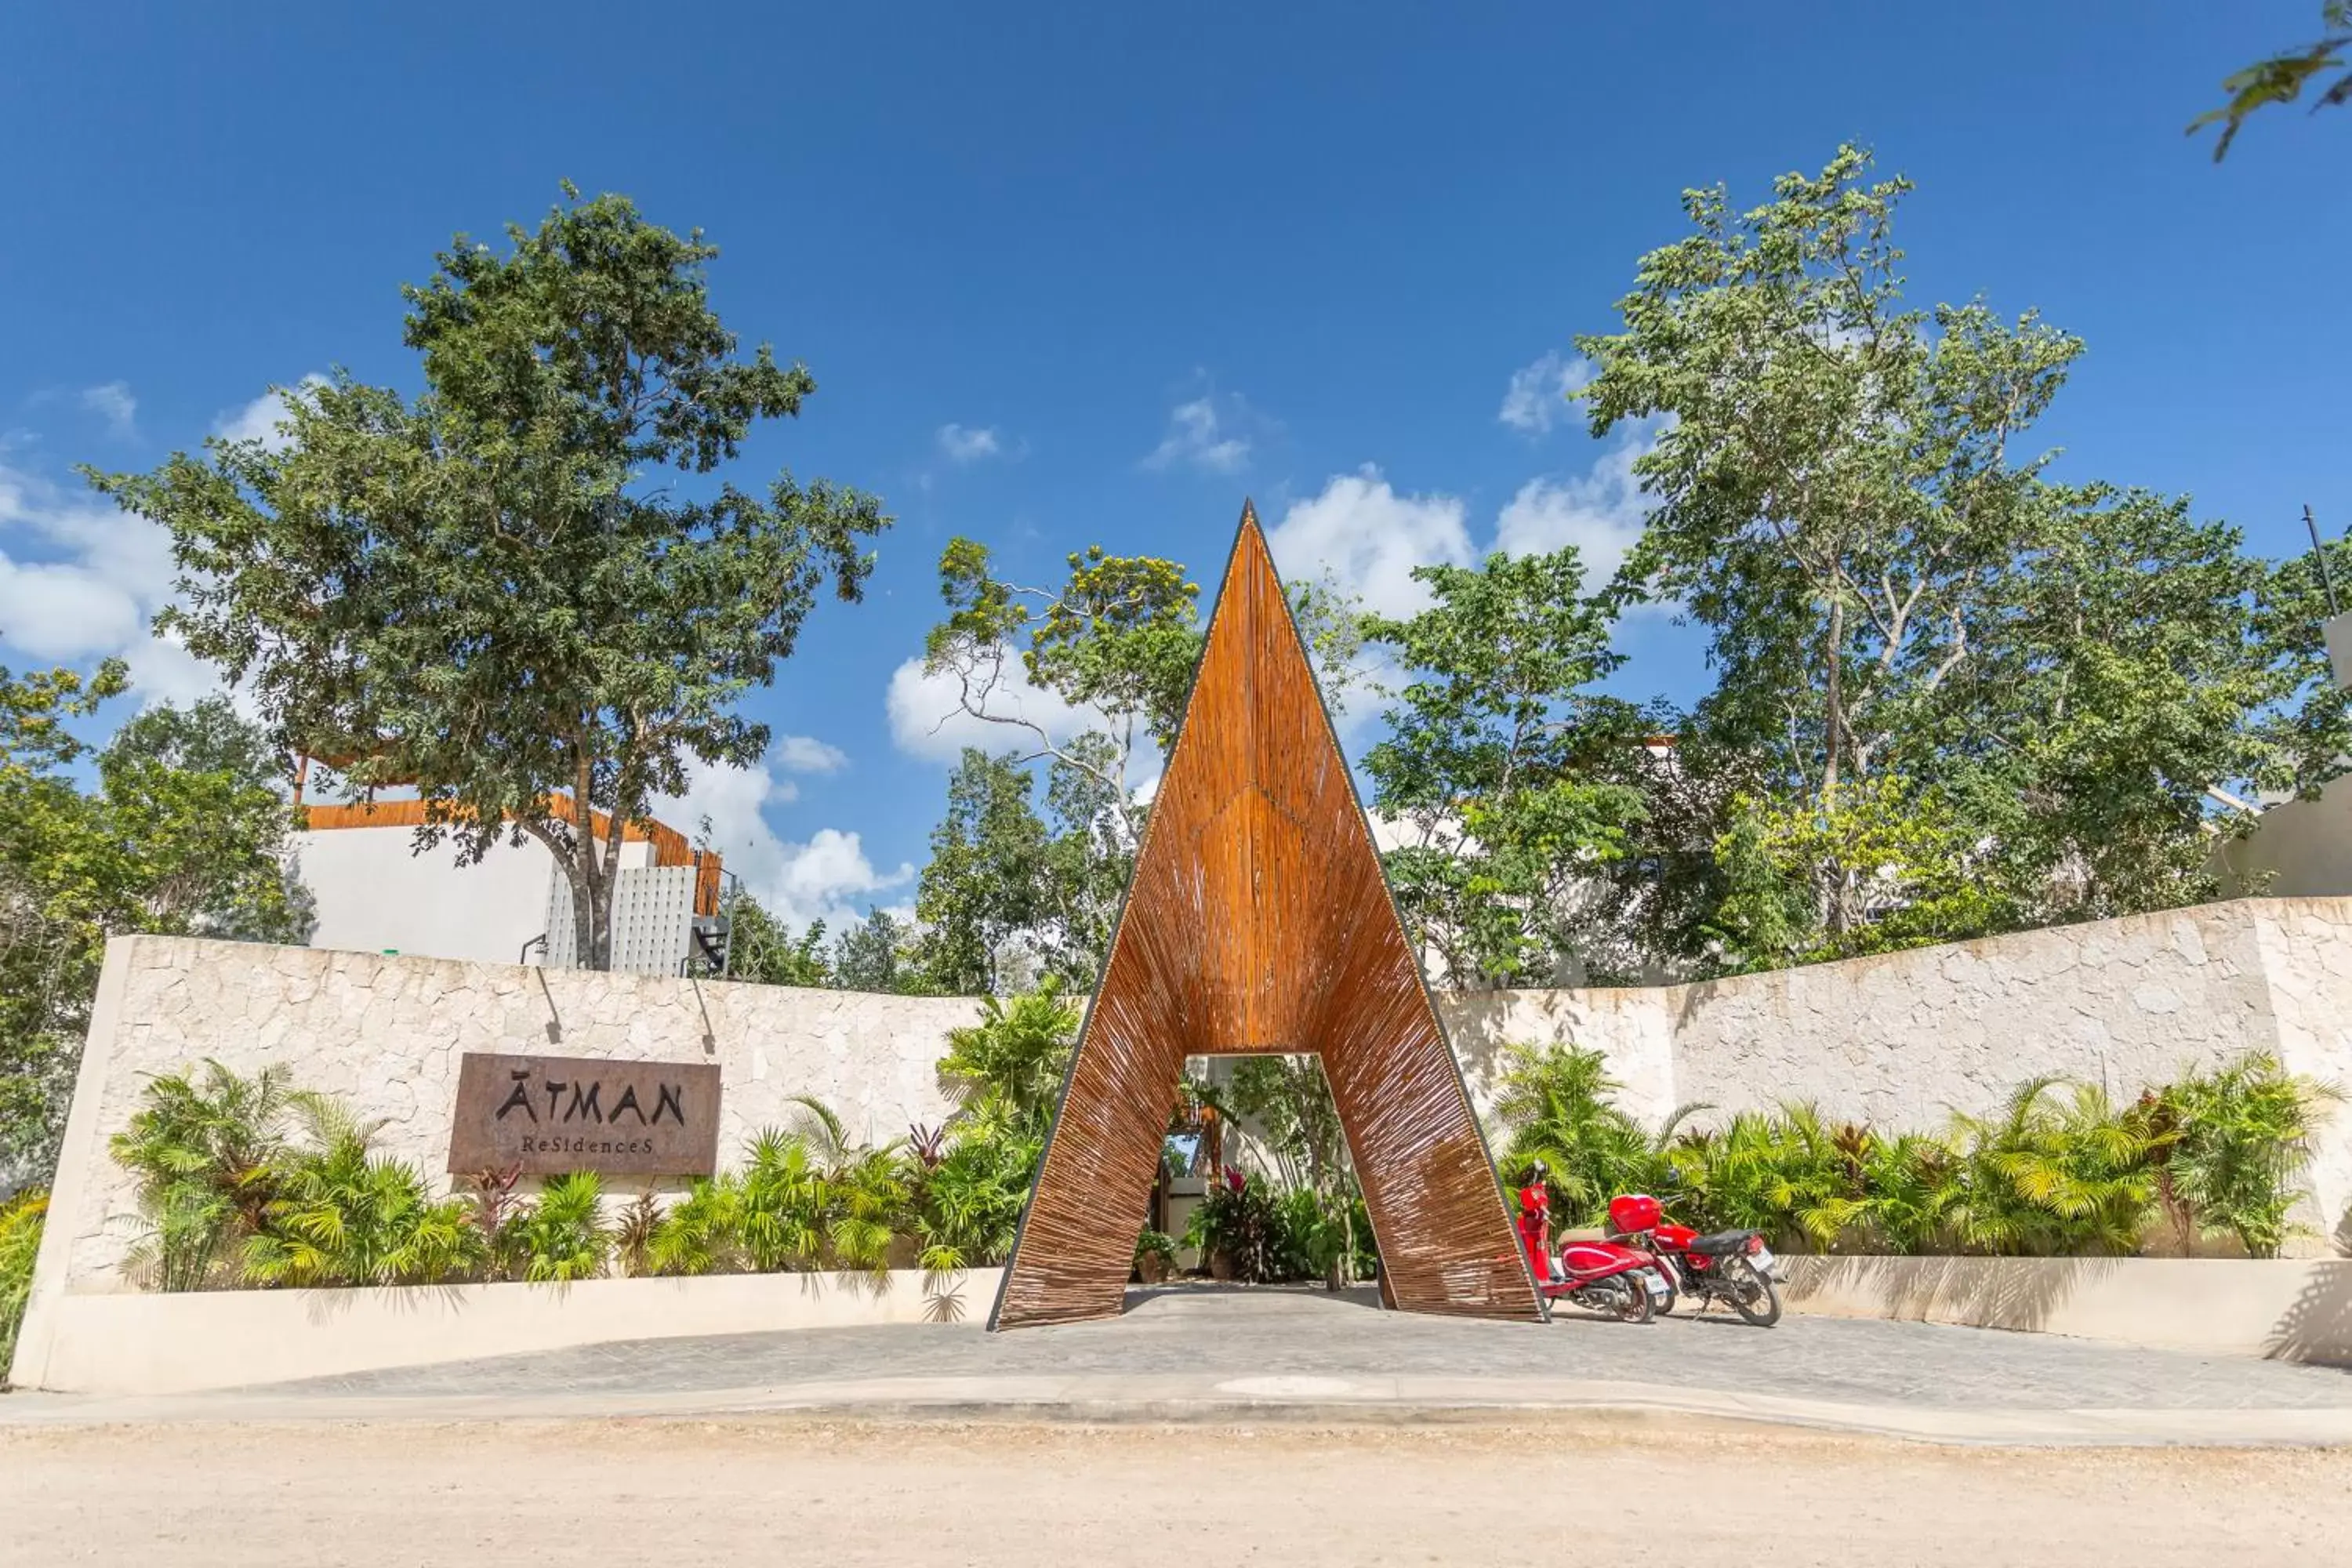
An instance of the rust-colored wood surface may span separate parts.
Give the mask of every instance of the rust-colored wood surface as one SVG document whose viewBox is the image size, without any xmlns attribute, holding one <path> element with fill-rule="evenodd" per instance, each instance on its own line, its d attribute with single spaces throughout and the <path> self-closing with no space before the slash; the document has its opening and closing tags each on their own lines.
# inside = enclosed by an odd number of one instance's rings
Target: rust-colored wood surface
<svg viewBox="0 0 2352 1568">
<path fill-rule="evenodd" d="M 1528 1320 L 1542 1315 L 1466 1092 L 1392 902 L 1366 820 L 1255 514 L 1246 506 L 1182 726 L 1156 798 L 1106 968 L 1095 992 L 1034 1192 L 990 1323 L 995 1329 L 1117 1315 L 1180 1073 L 1188 1055 L 1318 1053 L 1348 1137 L 1386 1271 L 1385 1294 L 1402 1310 Z"/>
</svg>

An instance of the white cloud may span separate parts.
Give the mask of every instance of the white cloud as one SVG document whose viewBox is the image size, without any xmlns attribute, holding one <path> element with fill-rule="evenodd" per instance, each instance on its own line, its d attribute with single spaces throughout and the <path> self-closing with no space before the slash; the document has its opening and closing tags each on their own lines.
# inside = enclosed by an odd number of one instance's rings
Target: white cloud
<svg viewBox="0 0 2352 1568">
<path fill-rule="evenodd" d="M 77 563 L 19 562 L 0 554 L 0 640 L 44 660 L 73 661 L 121 652 L 143 633 L 145 622 L 138 602 L 122 589 Z"/>
<path fill-rule="evenodd" d="M 1591 381 L 1595 368 L 1582 355 L 1566 359 L 1554 350 L 1513 374 L 1497 416 L 1503 424 L 1530 436 L 1545 434 L 1569 417 L 1568 395 Z"/>
<path fill-rule="evenodd" d="M 765 807 L 790 802 L 793 787 L 763 766 L 746 769 L 688 762 L 688 788 L 684 795 L 656 803 L 656 816 L 696 837 L 708 823 L 709 841 L 753 897 L 781 919 L 797 926 L 821 919 L 835 931 L 862 919 L 873 895 L 912 881 L 916 869 L 908 863 L 885 873 L 867 858 L 859 834 L 822 827 L 803 843 L 783 839 L 766 818 Z"/>
<path fill-rule="evenodd" d="M 812 737 L 787 734 L 777 742 L 772 753 L 778 766 L 791 773 L 831 773 L 845 767 L 849 760 L 847 754 L 838 748 Z"/>
<path fill-rule="evenodd" d="M 943 453 L 952 461 L 965 463 L 997 455 L 1003 449 L 998 433 L 993 427 L 968 428 L 953 422 L 940 427 L 937 434 L 938 442 Z"/>
<path fill-rule="evenodd" d="M 142 700 L 200 697 L 219 686 L 208 668 L 147 630 L 154 613 L 170 596 L 177 578 L 167 533 L 158 525 L 94 499 L 66 491 L 33 473 L 0 463 L 0 643 L 37 658 L 76 662 L 117 655 L 128 658 Z M 18 542 L 29 542 L 43 559 L 33 559 Z"/>
<path fill-rule="evenodd" d="M 214 433 L 230 441 L 259 441 L 267 451 L 282 451 L 289 444 L 289 437 L 279 426 L 288 418 L 288 389 L 273 388 L 233 413 L 222 415 L 215 422 Z M 292 393 L 297 395 L 308 388 L 328 384 L 326 376 L 312 372 L 300 377 Z"/>
<path fill-rule="evenodd" d="M 1473 556 L 1464 501 L 1447 495 L 1400 496 L 1374 466 L 1368 465 L 1355 474 L 1332 477 L 1318 497 L 1293 504 L 1267 538 L 1277 566 L 1289 580 L 1309 580 L 1327 574 L 1339 592 L 1360 598 L 1366 607 L 1385 615 L 1408 615 L 1428 605 L 1428 590 L 1411 577 L 1413 567 L 1433 563 L 1468 564 Z"/>
<path fill-rule="evenodd" d="M 1248 463 L 1252 440 L 1244 433 L 1252 419 L 1245 402 L 1237 395 L 1207 395 L 1179 405 L 1171 410 L 1167 432 L 1160 443 L 1143 461 L 1147 468 L 1164 469 L 1181 465 L 1217 474 L 1235 473 Z"/>
<path fill-rule="evenodd" d="M 975 718 L 961 710 L 960 679 L 952 672 L 926 674 L 921 658 L 908 658 L 893 671 L 885 700 L 894 742 L 905 753 L 927 760 L 954 763 L 967 745 L 994 752 L 1028 746 L 1034 739 L 1027 729 Z M 1034 722 L 1058 740 L 1087 728 L 1088 715 L 1055 695 L 1028 683 L 1016 658 L 1006 658 L 1002 682 L 984 698 L 988 710 Z"/>
<path fill-rule="evenodd" d="M 1569 544 L 1576 546 L 1585 568 L 1586 590 L 1594 593 L 1608 582 L 1641 534 L 1646 508 L 1633 465 L 1648 447 L 1645 439 L 1623 443 L 1599 460 L 1586 474 L 1557 480 L 1542 478 L 1528 480 L 1503 509 L 1497 520 L 1496 549 L 1516 554 L 1549 553 Z"/>
<path fill-rule="evenodd" d="M 107 424 L 110 434 L 119 438 L 128 438 L 135 434 L 136 400 L 126 383 L 116 381 L 83 389 L 78 399 L 85 409 L 100 416 Z"/>
</svg>

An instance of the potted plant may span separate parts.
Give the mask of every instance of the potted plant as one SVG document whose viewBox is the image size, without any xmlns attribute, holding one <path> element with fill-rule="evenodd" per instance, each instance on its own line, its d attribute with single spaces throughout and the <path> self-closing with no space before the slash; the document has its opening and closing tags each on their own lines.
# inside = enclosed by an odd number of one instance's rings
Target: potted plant
<svg viewBox="0 0 2352 1568">
<path fill-rule="evenodd" d="M 1165 1233 L 1147 1226 L 1139 1234 L 1134 1252 L 1134 1266 L 1136 1276 L 1142 1284 L 1154 1285 L 1165 1282 L 1173 1272 L 1176 1247 L 1174 1240 Z"/>
<path fill-rule="evenodd" d="M 1276 1213 L 1274 1201 L 1264 1182 L 1228 1167 L 1219 1181 L 1211 1184 L 1204 1201 L 1192 1211 L 1186 1243 L 1199 1247 L 1213 1279 L 1222 1281 L 1256 1282 L 1275 1278 Z"/>
</svg>

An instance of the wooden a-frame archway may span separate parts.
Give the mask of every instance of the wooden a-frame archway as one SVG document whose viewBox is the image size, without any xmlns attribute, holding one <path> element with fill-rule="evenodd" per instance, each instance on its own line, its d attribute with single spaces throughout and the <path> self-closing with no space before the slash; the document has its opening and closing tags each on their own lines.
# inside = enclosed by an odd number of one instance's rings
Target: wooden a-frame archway
<svg viewBox="0 0 2352 1568">
<path fill-rule="evenodd" d="M 1245 506 L 1182 724 L 1159 789 L 1103 972 L 1091 1001 L 1039 1170 L 989 1322 L 993 1329 L 1113 1316 L 1121 1310 L 1138 1223 L 1158 1168 L 1169 1113 L 1186 1057 L 1276 1052 L 1318 1054 L 1349 1141 L 1382 1260 L 1384 1296 L 1402 1310 L 1527 1320 L 1545 1315 L 1519 1249 L 1481 1130 L 1385 881 L 1374 842 L 1253 508 Z"/>
</svg>

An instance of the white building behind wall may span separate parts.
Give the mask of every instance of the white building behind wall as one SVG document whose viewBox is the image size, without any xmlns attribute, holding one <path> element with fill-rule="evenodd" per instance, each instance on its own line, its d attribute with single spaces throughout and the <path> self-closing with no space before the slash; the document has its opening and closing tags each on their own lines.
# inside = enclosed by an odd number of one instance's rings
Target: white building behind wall
<svg viewBox="0 0 2352 1568">
<path fill-rule="evenodd" d="M 2224 896 L 2352 897 L 2352 773 L 2326 784 L 2315 799 L 2284 801 L 2268 805 L 2246 837 L 2222 843 L 2213 858 L 2213 868 L 2222 879 Z M 2331 618 L 2323 629 L 2336 682 L 2352 689 L 2352 614 Z"/>
<path fill-rule="evenodd" d="M 307 806 L 308 827 L 292 837 L 300 876 L 317 903 L 311 947 L 487 963 L 574 966 L 570 884 L 552 853 L 537 839 L 499 844 L 478 865 L 461 865 L 450 843 L 419 853 L 412 847 L 420 809 L 415 802 L 389 801 L 375 805 Z M 614 968 L 646 973 L 679 973 L 688 958 L 696 917 L 717 915 L 720 865 L 716 854 L 690 849 L 677 831 L 656 822 L 648 831 L 630 830 L 620 847 L 614 916 Z"/>
</svg>

